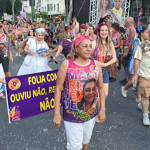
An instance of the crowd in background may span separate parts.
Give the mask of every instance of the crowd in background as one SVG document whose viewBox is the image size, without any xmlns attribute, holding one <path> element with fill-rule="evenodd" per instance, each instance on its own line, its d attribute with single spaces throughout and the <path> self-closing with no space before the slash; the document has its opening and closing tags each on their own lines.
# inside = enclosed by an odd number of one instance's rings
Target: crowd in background
<svg viewBox="0 0 150 150">
<path fill-rule="evenodd" d="M 120 70 L 124 69 L 124 76 L 123 80 L 119 81 L 122 86 L 122 96 L 127 98 L 127 92 L 129 88 L 133 87 L 133 90 L 137 90 L 136 102 L 138 102 L 138 108 L 142 110 L 143 114 L 143 125 L 150 125 L 148 113 L 150 92 L 150 25 L 144 20 L 140 20 L 137 27 L 134 26 L 134 21 L 132 17 L 126 17 L 124 27 L 120 27 L 119 23 L 113 21 L 110 16 L 106 18 L 102 18 L 97 26 L 95 26 L 89 23 L 81 24 L 77 21 L 77 18 L 73 18 L 68 25 L 66 24 L 60 19 L 59 23 L 54 23 L 52 19 L 47 21 L 43 21 L 39 24 L 36 22 L 26 22 L 22 19 L 16 22 L 12 23 L 4 21 L 0 24 L 0 48 L 4 54 L 4 60 L 2 63 L 4 71 L 6 77 L 10 77 L 11 75 L 9 71 L 9 60 L 13 61 L 13 58 L 11 50 L 11 44 L 15 43 L 16 57 L 21 57 L 22 54 L 27 55 L 18 73 L 18 75 L 28 74 L 45 71 L 49 71 L 52 69 L 47 66 L 48 60 L 47 58 L 51 52 L 56 52 L 54 57 L 49 62 L 56 61 L 61 52 L 64 54 L 64 59 L 71 59 L 68 63 L 74 67 L 73 63 L 86 65 L 89 59 L 93 60 L 93 58 L 98 61 L 90 61 L 94 66 L 98 66 L 103 77 L 100 77 L 93 82 L 104 80 L 99 85 L 100 89 L 100 93 L 99 93 L 103 103 L 109 92 L 109 82 L 115 82 L 116 78 L 115 74 L 116 70 Z M 58 79 L 62 80 L 61 75 L 65 75 L 62 83 L 57 83 L 57 88 L 56 93 L 60 96 L 59 89 L 61 89 L 65 79 L 66 73 L 63 69 L 68 67 L 65 61 L 62 65 L 58 74 Z M 38 46 L 40 50 L 41 45 L 48 50 L 40 56 L 35 54 Z M 105 120 L 105 108 L 102 114 L 102 111 L 97 118 L 97 122 Z M 59 127 L 61 118 L 55 115 L 54 120 L 55 125 Z M 48 48 L 53 44 L 57 44 L 56 48 L 51 50 Z M 59 102 L 58 98 L 55 99 Z M 55 109 L 59 111 L 57 107 Z M 82 53 L 85 51 L 86 54 Z M 91 56 L 86 56 L 90 54 Z M 81 52 L 82 48 L 83 52 Z"/>
</svg>

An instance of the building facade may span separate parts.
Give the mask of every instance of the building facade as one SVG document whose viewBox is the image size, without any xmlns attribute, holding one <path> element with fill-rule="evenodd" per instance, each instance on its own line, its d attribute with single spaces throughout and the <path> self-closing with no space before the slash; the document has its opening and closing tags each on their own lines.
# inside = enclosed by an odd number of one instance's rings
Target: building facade
<svg viewBox="0 0 150 150">
<path fill-rule="evenodd" d="M 41 12 L 48 12 L 49 17 L 55 16 L 57 15 L 64 16 L 66 15 L 65 0 L 60 0 L 62 1 L 58 0 L 38 0 L 37 7 L 38 5 L 38 11 L 40 8 Z"/>
<path fill-rule="evenodd" d="M 38 13 L 39 9 L 40 9 L 41 12 L 48 12 L 49 17 L 55 16 L 57 15 L 61 16 L 65 16 L 66 15 L 65 0 L 35 0 L 35 5 L 34 10 L 35 8 L 35 13 Z M 31 6 L 29 4 L 29 0 L 25 1 L 24 2 L 24 6 L 27 13 L 31 13 Z"/>
<path fill-rule="evenodd" d="M 23 1 L 26 12 L 26 13 L 30 13 L 31 15 L 31 6 L 29 4 L 29 0 L 25 1 Z M 37 7 L 38 9 L 37 3 L 38 5 L 38 0 L 35 0 L 35 11 L 37 14 Z"/>
</svg>

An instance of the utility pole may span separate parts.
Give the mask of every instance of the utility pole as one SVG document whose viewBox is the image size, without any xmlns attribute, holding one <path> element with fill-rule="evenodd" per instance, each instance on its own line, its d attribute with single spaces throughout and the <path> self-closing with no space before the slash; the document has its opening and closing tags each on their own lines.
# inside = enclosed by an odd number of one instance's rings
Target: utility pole
<svg viewBox="0 0 150 150">
<path fill-rule="evenodd" d="M 72 17 L 73 7 L 73 0 L 69 0 L 70 2 L 69 6 L 68 9 L 69 7 L 67 18 L 67 24 L 69 25 L 70 18 Z"/>
<path fill-rule="evenodd" d="M 35 15 L 34 6 L 31 6 L 32 17 L 32 21 L 34 21 Z"/>
<path fill-rule="evenodd" d="M 66 18 L 68 18 L 68 0 L 66 0 Z"/>
<path fill-rule="evenodd" d="M 32 21 L 34 21 L 35 13 L 34 7 L 35 5 L 35 0 L 30 0 L 29 2 L 31 7 L 32 17 Z"/>
</svg>

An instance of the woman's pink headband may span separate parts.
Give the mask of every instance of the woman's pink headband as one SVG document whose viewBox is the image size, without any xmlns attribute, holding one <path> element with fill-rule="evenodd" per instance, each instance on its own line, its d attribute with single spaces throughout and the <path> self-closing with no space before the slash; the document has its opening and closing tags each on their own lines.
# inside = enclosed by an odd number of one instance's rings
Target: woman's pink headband
<svg viewBox="0 0 150 150">
<path fill-rule="evenodd" d="M 84 35 L 80 35 L 79 38 L 78 36 L 74 42 L 75 47 L 77 47 L 82 41 L 86 39 L 91 39 L 89 37 Z"/>
</svg>

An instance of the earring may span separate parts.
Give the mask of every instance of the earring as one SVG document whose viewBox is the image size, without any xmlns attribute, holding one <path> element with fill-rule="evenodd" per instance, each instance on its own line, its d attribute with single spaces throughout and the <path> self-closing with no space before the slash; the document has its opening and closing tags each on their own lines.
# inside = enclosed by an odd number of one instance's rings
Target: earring
<svg viewBox="0 0 150 150">
<path fill-rule="evenodd" d="M 78 52 L 76 50 L 75 52 L 75 56 L 78 56 Z"/>
</svg>

